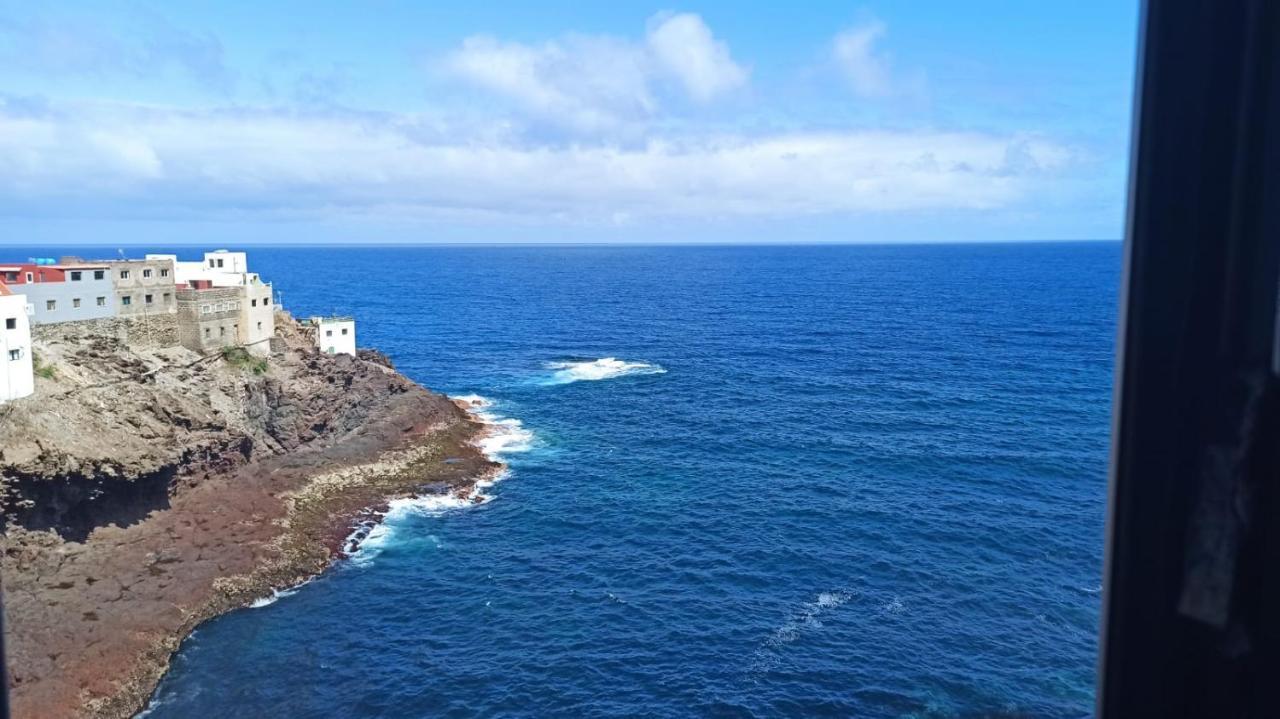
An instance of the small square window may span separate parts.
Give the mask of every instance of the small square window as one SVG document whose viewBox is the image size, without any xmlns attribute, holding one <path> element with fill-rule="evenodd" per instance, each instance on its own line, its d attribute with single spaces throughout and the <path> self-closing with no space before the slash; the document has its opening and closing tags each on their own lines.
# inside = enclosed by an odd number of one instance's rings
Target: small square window
<svg viewBox="0 0 1280 719">
<path fill-rule="evenodd" d="M 348 330 L 347 328 L 343 328 L 341 331 L 342 336 L 343 335 L 347 335 L 348 334 Z"/>
<path fill-rule="evenodd" d="M 8 355 L 10 361 L 15 361 L 21 359 L 22 355 L 21 348 L 9 350 Z"/>
<path fill-rule="evenodd" d="M 128 279 L 130 276 L 130 271 L 128 270 L 121 270 L 120 273 L 120 278 L 123 279 Z"/>
<path fill-rule="evenodd" d="M 151 278 L 153 274 L 152 270 L 148 268 L 143 270 L 142 274 L 143 278 Z"/>
<path fill-rule="evenodd" d="M 46 311 L 52 311 L 56 309 L 56 300 L 46 300 Z"/>
<path fill-rule="evenodd" d="M 163 267 L 160 271 L 160 275 L 162 278 L 170 276 L 169 275 L 169 270 Z"/>
<path fill-rule="evenodd" d="M 94 280 L 101 280 L 105 278 L 105 271 L 101 270 L 94 270 Z"/>
<path fill-rule="evenodd" d="M 106 296 L 101 296 L 96 298 L 96 302 L 97 306 L 106 306 Z"/>
<path fill-rule="evenodd" d="M 125 296 L 121 298 L 121 300 L 123 305 L 128 306 L 132 304 L 132 300 L 131 296 Z"/>
<path fill-rule="evenodd" d="M 79 271 L 72 271 L 70 274 L 71 281 L 81 281 L 82 277 L 82 273 Z"/>
<path fill-rule="evenodd" d="M 6 318 L 5 323 L 6 329 L 11 330 L 16 329 L 17 325 L 17 318 Z"/>
<path fill-rule="evenodd" d="M 326 336 L 332 336 L 333 333 L 332 330 L 326 330 Z"/>
<path fill-rule="evenodd" d="M 152 304 L 153 302 L 153 295 L 149 294 L 145 294 L 144 297 L 144 302 L 147 304 Z"/>
<path fill-rule="evenodd" d="M 73 308 L 80 308 L 81 306 L 81 299 L 79 298 L 73 298 L 72 303 L 73 301 Z"/>
</svg>

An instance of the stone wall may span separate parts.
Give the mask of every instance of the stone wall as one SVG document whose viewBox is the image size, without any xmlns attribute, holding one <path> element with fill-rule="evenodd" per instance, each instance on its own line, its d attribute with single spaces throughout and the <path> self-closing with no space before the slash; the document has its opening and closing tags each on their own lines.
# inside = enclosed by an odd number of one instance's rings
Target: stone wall
<svg viewBox="0 0 1280 719">
<path fill-rule="evenodd" d="M 40 325 L 32 325 L 31 332 L 33 339 L 46 342 L 56 339 L 69 340 L 75 338 L 107 337 L 116 339 L 132 349 L 153 349 L 177 346 L 180 342 L 179 329 L 176 315 L 158 314 L 135 317 L 115 317 Z"/>
</svg>

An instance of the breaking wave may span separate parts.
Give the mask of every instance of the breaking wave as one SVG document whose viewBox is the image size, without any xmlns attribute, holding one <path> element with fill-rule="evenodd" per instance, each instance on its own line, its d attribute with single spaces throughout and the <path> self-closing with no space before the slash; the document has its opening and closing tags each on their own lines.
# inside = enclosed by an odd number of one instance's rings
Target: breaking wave
<svg viewBox="0 0 1280 719">
<path fill-rule="evenodd" d="M 396 532 L 396 526 L 411 516 L 432 516 L 489 502 L 494 498 L 485 491 L 511 474 L 506 467 L 479 480 L 468 490 L 401 498 L 390 501 L 386 510 L 372 519 L 361 524 L 344 541 L 344 553 L 353 564 L 361 565 L 370 562 L 390 543 Z M 473 414 L 486 428 L 475 443 L 488 459 L 501 463 L 508 454 L 526 452 L 533 448 L 535 435 L 517 419 L 501 416 L 486 410 L 495 406 L 493 401 L 480 395 L 470 394 L 452 397 L 453 401 Z"/>
<path fill-rule="evenodd" d="M 641 362 L 628 362 L 612 357 L 608 357 L 595 360 L 547 363 L 546 368 L 555 371 L 541 383 L 545 385 L 561 385 L 579 381 L 595 381 L 633 375 L 665 374 L 666 369 L 658 365 Z"/>
</svg>

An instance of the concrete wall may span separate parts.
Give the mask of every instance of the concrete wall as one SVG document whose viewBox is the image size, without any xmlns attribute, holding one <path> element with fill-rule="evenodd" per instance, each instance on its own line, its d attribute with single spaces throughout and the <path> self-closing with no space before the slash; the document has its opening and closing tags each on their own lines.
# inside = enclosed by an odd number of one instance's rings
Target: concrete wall
<svg viewBox="0 0 1280 719">
<path fill-rule="evenodd" d="M 268 340 L 275 335 L 274 312 L 271 284 L 256 282 L 244 286 L 244 300 L 241 307 L 241 343 L 247 345 L 251 352 L 264 356 L 270 354 L 271 350 Z"/>
<path fill-rule="evenodd" d="M 63 282 L 46 282 L 21 285 L 21 291 L 26 295 L 26 303 L 31 307 L 31 323 L 42 324 L 105 318 L 115 316 L 116 298 L 112 282 L 107 271 L 103 271 L 103 279 L 94 279 L 94 270 L 82 270 L 81 280 L 70 279 L 73 275 L 68 271 L 68 279 Z"/>
<path fill-rule="evenodd" d="M 180 344 L 197 352 L 206 353 L 240 343 L 241 306 L 244 298 L 244 287 L 215 288 L 201 290 L 191 289 L 177 289 L 177 314 Z"/>
<path fill-rule="evenodd" d="M 114 289 L 117 316 L 128 317 L 177 313 L 174 264 L 170 259 L 158 259 L 110 261 L 109 268 Z"/>
<path fill-rule="evenodd" d="M 355 323 L 352 318 L 312 318 L 312 323 L 316 326 L 317 343 L 322 353 L 332 354 L 341 353 L 355 356 L 356 352 Z"/>
<path fill-rule="evenodd" d="M 225 250 L 218 250 L 204 253 L 204 265 L 205 269 L 218 272 L 239 273 L 248 272 L 247 265 L 247 254 L 243 252 L 232 252 Z"/>
<path fill-rule="evenodd" d="M 27 299 L 23 294 L 0 295 L 0 403 L 30 395 L 34 392 L 34 381 L 29 320 L 26 311 Z"/>
</svg>

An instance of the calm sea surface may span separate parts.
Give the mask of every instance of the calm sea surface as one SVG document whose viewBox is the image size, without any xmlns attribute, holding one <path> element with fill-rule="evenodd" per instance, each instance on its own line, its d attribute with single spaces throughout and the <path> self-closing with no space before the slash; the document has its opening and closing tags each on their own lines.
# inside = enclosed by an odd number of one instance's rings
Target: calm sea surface
<svg viewBox="0 0 1280 719">
<path fill-rule="evenodd" d="M 286 597 L 209 622 L 183 644 L 149 717 L 252 716 L 328 717 L 509 716 L 1080 716 L 1090 714 L 1098 616 L 1119 244 L 870 247 L 255 249 L 249 258 L 297 316 L 336 312 L 357 317 L 359 344 L 384 349 L 411 378 L 452 395 L 480 394 L 505 430 L 500 450 L 513 469 L 480 508 L 399 505 L 358 555 Z"/>
</svg>

